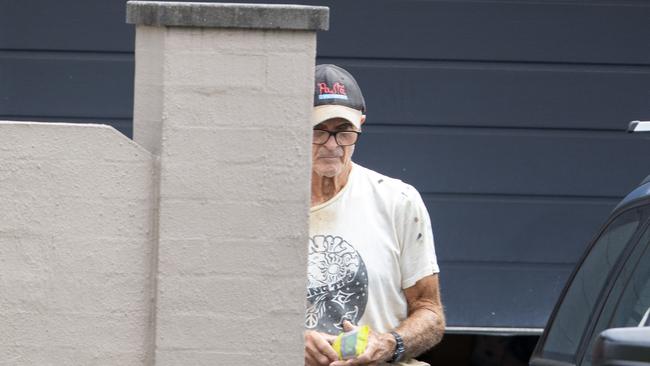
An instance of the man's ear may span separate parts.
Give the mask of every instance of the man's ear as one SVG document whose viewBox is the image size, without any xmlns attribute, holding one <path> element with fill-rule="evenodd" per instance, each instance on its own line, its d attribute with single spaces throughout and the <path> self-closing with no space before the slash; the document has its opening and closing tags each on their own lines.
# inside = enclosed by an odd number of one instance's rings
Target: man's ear
<svg viewBox="0 0 650 366">
<path fill-rule="evenodd" d="M 366 115 L 364 113 L 361 117 L 360 122 L 361 125 L 363 125 L 366 119 Z"/>
</svg>

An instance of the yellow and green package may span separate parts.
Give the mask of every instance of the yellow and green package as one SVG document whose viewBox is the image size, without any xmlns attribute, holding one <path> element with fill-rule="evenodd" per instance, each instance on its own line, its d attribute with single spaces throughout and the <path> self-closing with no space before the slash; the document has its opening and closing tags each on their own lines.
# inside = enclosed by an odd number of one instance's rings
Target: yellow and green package
<svg viewBox="0 0 650 366">
<path fill-rule="evenodd" d="M 333 348 L 337 353 L 340 360 L 345 360 L 354 358 L 362 354 L 366 350 L 370 328 L 366 325 L 349 332 L 340 333 L 333 344 Z"/>
</svg>

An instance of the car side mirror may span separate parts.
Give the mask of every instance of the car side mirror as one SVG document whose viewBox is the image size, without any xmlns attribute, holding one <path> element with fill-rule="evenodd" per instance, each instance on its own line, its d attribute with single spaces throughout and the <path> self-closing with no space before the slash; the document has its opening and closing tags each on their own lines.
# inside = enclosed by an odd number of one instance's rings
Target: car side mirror
<svg viewBox="0 0 650 366">
<path fill-rule="evenodd" d="M 650 327 L 631 327 L 629 328 L 614 328 L 603 331 L 598 337 L 594 348 L 593 361 L 593 366 L 650 366 Z"/>
</svg>

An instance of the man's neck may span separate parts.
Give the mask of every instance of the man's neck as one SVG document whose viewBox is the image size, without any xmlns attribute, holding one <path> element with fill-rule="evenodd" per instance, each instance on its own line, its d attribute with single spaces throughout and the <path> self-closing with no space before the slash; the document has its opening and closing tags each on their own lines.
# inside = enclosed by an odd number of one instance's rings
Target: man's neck
<svg viewBox="0 0 650 366">
<path fill-rule="evenodd" d="M 348 181 L 352 166 L 350 163 L 339 175 L 332 177 L 324 177 L 318 175 L 312 171 L 311 192 L 311 207 L 315 206 L 325 202 L 331 199 L 342 190 Z"/>
</svg>

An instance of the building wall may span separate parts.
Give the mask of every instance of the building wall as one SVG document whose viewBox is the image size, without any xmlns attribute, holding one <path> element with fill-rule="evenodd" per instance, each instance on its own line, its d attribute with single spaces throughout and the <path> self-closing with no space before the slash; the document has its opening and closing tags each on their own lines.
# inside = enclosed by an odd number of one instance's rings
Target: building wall
<svg viewBox="0 0 650 366">
<path fill-rule="evenodd" d="M 573 264 L 615 203 L 649 172 L 643 158 L 650 153 L 646 140 L 623 133 L 628 120 L 649 118 L 650 57 L 647 52 L 650 9 L 646 0 L 526 1 L 494 0 L 424 1 L 394 0 L 320 1 L 301 0 L 295 2 L 331 6 L 331 28 L 319 37 L 318 62 L 337 63 L 356 74 L 368 102 L 368 122 L 355 155 L 358 162 L 411 183 L 421 191 L 432 216 L 442 270 L 442 289 L 450 326 L 543 326 Z M 130 135 L 132 128 L 133 27 L 124 24 L 124 5 L 122 1 L 33 0 L 30 7 L 14 0 L 0 0 L 0 118 L 106 122 Z"/>
<path fill-rule="evenodd" d="M 0 215 L 0 360 L 8 365 L 145 365 L 150 355 L 153 324 L 152 252 L 153 244 L 153 159 L 151 154 L 109 126 L 60 124 L 0 122 L 0 200 L 3 208 Z"/>
<path fill-rule="evenodd" d="M 307 257 L 308 211 L 310 199 L 310 125 L 304 123 L 311 115 L 316 36 L 314 31 L 263 31 L 192 28 L 164 28 L 139 26 L 137 36 L 135 140 L 160 153 L 158 278 L 156 356 L 156 365 L 249 365 L 261 362 L 266 365 L 297 365 L 303 363 L 303 335 Z"/>
<path fill-rule="evenodd" d="M 137 23 L 135 94 L 136 135 L 134 141 L 107 125 L 0 121 L 0 300 L 0 365 L 251 365 L 294 365 L 303 363 L 303 334 L 310 190 L 311 125 L 303 122 L 311 117 L 317 29 L 327 28 L 328 9 L 312 7 L 242 7 L 235 5 L 191 7 L 148 2 L 130 3 L 130 21 Z"/>
</svg>

